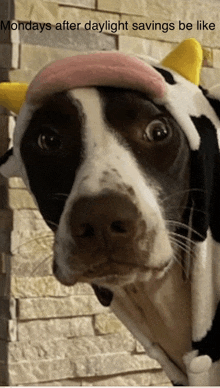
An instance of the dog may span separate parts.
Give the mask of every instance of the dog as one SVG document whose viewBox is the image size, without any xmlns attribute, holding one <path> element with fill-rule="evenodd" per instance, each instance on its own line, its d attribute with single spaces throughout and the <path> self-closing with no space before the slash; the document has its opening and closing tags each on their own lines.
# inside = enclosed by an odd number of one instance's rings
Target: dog
<svg viewBox="0 0 220 388">
<path fill-rule="evenodd" d="M 90 66 L 81 74 L 82 63 L 87 64 L 88 56 L 58 61 L 41 71 L 29 87 L 27 99 L 18 117 L 13 148 L 1 160 L 1 172 L 6 176 L 18 175 L 22 177 L 33 195 L 44 219 L 55 234 L 53 272 L 58 281 L 67 286 L 71 286 L 78 282 L 87 282 L 91 284 L 100 302 L 105 306 L 109 306 L 141 342 L 150 356 L 158 360 L 174 384 L 189 384 L 197 385 L 201 378 L 207 380 L 208 385 L 216 379 L 209 372 L 213 362 L 212 345 L 204 346 L 204 340 L 215 321 L 215 309 L 211 309 L 209 319 L 203 318 L 197 322 L 195 318 L 196 299 L 201 290 L 199 285 L 196 290 L 196 297 L 192 298 L 192 279 L 197 286 L 195 271 L 201 274 L 200 264 L 205 271 L 202 275 L 207 284 L 206 264 L 196 262 L 206 243 L 210 229 L 217 251 L 219 238 L 218 224 L 213 217 L 213 212 L 219 211 L 217 204 L 219 164 L 218 140 L 216 130 L 220 126 L 216 111 L 217 99 L 171 70 L 158 64 L 151 66 L 118 53 L 103 54 L 89 54 Z M 68 61 L 68 69 L 64 77 L 59 76 Z M 207 300 L 204 304 L 202 314 L 211 297 L 206 293 Z M 131 68 L 137 72 L 133 78 L 129 72 Z M 72 63 L 76 64 L 73 77 Z"/>
</svg>

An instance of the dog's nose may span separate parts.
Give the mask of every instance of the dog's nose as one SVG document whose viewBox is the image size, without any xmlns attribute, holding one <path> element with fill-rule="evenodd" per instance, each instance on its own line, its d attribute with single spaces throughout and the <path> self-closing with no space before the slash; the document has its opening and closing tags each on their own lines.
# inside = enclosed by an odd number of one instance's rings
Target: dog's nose
<svg viewBox="0 0 220 388">
<path fill-rule="evenodd" d="M 136 207 L 128 197 L 115 193 L 109 192 L 107 193 L 90 197 L 83 197 L 76 201 L 72 207 L 70 224 L 73 237 L 79 248 L 88 248 L 94 245 L 110 247 L 119 247 L 125 244 L 134 238 L 137 232 L 137 226 L 139 218 L 138 212 Z"/>
</svg>

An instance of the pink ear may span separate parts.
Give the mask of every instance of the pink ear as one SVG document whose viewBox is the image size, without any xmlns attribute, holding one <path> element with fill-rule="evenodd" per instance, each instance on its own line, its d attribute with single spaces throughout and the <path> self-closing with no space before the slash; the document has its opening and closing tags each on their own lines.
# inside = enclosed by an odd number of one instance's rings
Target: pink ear
<svg viewBox="0 0 220 388">
<path fill-rule="evenodd" d="M 131 56 L 116 52 L 100 52 L 96 53 L 79 55 L 59 60 L 51 64 L 38 73 L 30 85 L 27 94 L 27 101 L 34 104 L 40 102 L 46 97 L 54 93 L 68 90 L 79 87 L 98 86 L 107 86 L 127 88 L 141 91 L 152 97 L 161 98 L 164 96 L 166 87 L 163 77 L 152 67 L 141 60 Z"/>
</svg>

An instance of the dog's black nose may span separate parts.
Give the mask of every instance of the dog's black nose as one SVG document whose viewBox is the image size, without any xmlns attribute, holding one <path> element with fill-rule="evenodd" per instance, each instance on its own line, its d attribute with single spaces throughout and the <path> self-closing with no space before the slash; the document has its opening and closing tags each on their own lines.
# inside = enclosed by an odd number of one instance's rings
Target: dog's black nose
<svg viewBox="0 0 220 388">
<path fill-rule="evenodd" d="M 87 197 L 83 197 L 74 203 L 71 213 L 70 223 L 72 234 L 79 248 L 88 248 L 94 246 L 94 244 L 98 247 L 105 246 L 109 248 L 118 248 L 134 238 L 136 234 L 139 217 L 137 209 L 128 197 L 112 192 L 107 192 L 107 193 L 95 196 Z"/>
</svg>

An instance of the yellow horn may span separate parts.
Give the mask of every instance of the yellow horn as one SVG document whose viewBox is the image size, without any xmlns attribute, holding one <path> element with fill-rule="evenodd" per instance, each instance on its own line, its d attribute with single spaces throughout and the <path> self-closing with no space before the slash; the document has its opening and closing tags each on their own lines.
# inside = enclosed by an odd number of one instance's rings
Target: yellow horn
<svg viewBox="0 0 220 388">
<path fill-rule="evenodd" d="M 181 43 L 166 57 L 164 59 L 161 63 L 162 65 L 171 69 L 175 71 L 181 75 L 188 80 L 197 85 L 199 85 L 200 77 L 200 73 L 202 65 L 203 57 L 203 51 L 201 45 L 195 38 L 191 38 L 186 40 Z"/>
<path fill-rule="evenodd" d="M 17 114 L 18 114 L 21 107 L 25 99 L 26 93 L 28 88 L 28 84 L 26 83 L 10 82 L 2 82 L 4 83 L 0 83 L 0 105 L 1 105 Z"/>
</svg>

